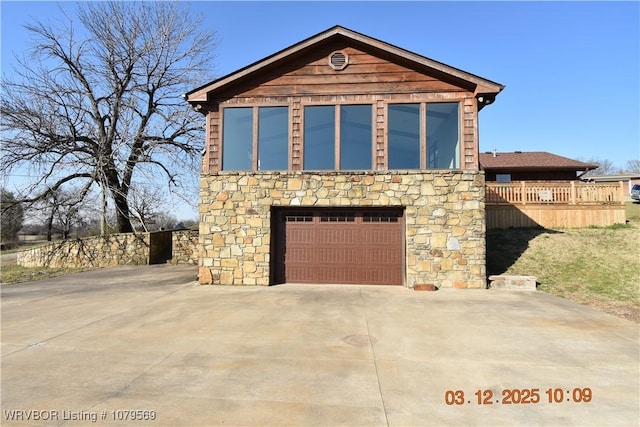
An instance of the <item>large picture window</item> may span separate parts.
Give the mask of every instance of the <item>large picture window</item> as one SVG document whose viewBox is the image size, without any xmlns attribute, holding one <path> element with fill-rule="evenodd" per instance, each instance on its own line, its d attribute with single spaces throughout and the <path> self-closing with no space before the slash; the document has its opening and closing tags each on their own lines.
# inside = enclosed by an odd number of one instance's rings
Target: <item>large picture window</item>
<svg viewBox="0 0 640 427">
<path fill-rule="evenodd" d="M 459 119 L 458 108 L 458 103 L 428 103 L 426 106 L 427 122 L 426 120 L 428 153 L 427 166 L 430 169 L 456 169 L 460 167 Z"/>
<path fill-rule="evenodd" d="M 372 169 L 372 109 L 371 105 L 342 105 L 340 109 L 340 169 L 345 170 L 368 170 Z"/>
<path fill-rule="evenodd" d="M 304 170 L 370 170 L 372 166 L 373 131 L 372 126 L 372 105 L 343 105 L 339 106 L 329 105 L 327 106 L 305 106 L 304 111 Z"/>
<path fill-rule="evenodd" d="M 403 104 L 397 103 L 387 105 L 386 142 L 386 165 L 389 170 L 416 169 L 459 169 L 461 165 L 460 106 L 459 102 L 423 102 Z M 372 170 L 374 166 L 374 127 L 373 106 L 369 104 L 345 104 L 341 105 L 306 105 L 302 111 L 302 169 L 307 170 Z M 222 109 L 222 170 L 289 170 L 291 147 L 290 111 L 288 106 L 247 107 L 226 107 Z"/>
<path fill-rule="evenodd" d="M 223 125 L 223 135 L 222 139 L 223 147 L 223 154 L 222 165 L 224 170 L 253 170 L 253 108 L 249 107 L 243 107 L 241 108 L 228 108 L 224 109 Z"/>
<path fill-rule="evenodd" d="M 388 169 L 460 169 L 460 138 L 459 103 L 388 104 Z"/>
<path fill-rule="evenodd" d="M 232 170 L 236 171 L 249 170 L 287 170 L 289 153 L 289 108 L 284 106 L 275 107 L 228 107 L 223 110 L 223 130 L 222 141 L 223 147 L 222 166 L 223 170 Z M 253 125 L 257 120 L 257 126 Z M 254 158 L 255 152 L 258 158 Z"/>
<path fill-rule="evenodd" d="M 420 104 L 391 104 L 388 108 L 388 169 L 420 169 L 421 164 L 420 121 Z"/>
<path fill-rule="evenodd" d="M 304 109 L 304 168 L 308 170 L 331 170 L 335 169 L 335 111 L 334 106 L 306 106 Z"/>
<path fill-rule="evenodd" d="M 258 112 L 258 170 L 287 170 L 289 153 L 288 146 L 289 137 L 288 122 L 288 107 L 259 107 Z"/>
</svg>

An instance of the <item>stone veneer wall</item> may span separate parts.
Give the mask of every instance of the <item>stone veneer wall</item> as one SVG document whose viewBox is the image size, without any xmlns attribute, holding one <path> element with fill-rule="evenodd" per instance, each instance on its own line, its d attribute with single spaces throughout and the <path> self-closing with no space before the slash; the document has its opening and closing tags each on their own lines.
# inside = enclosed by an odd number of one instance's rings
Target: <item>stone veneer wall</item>
<svg viewBox="0 0 640 427">
<path fill-rule="evenodd" d="M 122 233 L 71 240 L 58 241 L 23 251 L 18 253 L 17 264 L 27 267 L 106 267 L 120 265 L 141 265 L 148 264 L 149 256 L 149 245 L 150 237 L 149 233 L 139 234 Z"/>
<path fill-rule="evenodd" d="M 201 176 L 200 195 L 200 243 L 202 254 L 200 261 L 199 281 L 203 284 L 244 285 L 270 285 L 271 207 L 405 207 L 405 233 L 406 255 L 405 264 L 406 286 L 412 287 L 416 284 L 430 284 L 445 288 L 486 288 L 485 250 L 484 173 L 476 171 L 385 171 L 381 172 L 225 172 Z"/>
<path fill-rule="evenodd" d="M 114 234 L 54 242 L 22 251 L 17 254 L 17 264 L 27 267 L 87 267 L 91 268 L 121 265 L 144 265 L 152 263 L 162 263 L 167 261 L 171 253 L 171 264 L 198 264 L 198 232 L 189 230 L 176 230 L 134 234 L 130 233 Z"/>
<path fill-rule="evenodd" d="M 198 248 L 199 242 L 199 235 L 198 231 L 192 230 L 178 230 L 173 231 L 172 242 L 172 255 L 171 264 L 188 264 L 197 265 L 199 261 L 199 252 Z"/>
</svg>

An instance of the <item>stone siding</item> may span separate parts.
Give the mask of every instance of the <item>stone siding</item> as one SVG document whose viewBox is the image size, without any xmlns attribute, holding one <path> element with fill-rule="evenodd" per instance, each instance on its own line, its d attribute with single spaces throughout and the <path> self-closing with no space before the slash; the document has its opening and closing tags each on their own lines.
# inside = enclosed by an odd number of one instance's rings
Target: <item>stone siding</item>
<svg viewBox="0 0 640 427">
<path fill-rule="evenodd" d="M 271 215 L 273 207 L 403 207 L 405 214 L 405 285 L 411 288 L 417 284 L 432 284 L 439 288 L 486 288 L 485 259 L 484 173 L 476 171 L 424 171 L 342 172 L 223 172 L 201 176 L 200 235 L 201 251 L 199 281 L 203 284 L 246 285 L 270 285 Z"/>
<path fill-rule="evenodd" d="M 82 267 L 89 268 L 106 267 L 120 265 L 141 265 L 148 264 L 149 256 L 149 233 L 141 234 L 128 234 L 124 233 L 53 242 L 42 246 L 29 249 L 18 253 L 17 264 L 27 267 L 50 267 L 54 268 L 65 267 Z"/>
<path fill-rule="evenodd" d="M 197 265 L 199 261 L 199 253 L 198 249 L 199 239 L 199 233 L 195 230 L 178 230 L 173 232 L 172 241 L 172 255 L 171 264 L 188 264 Z"/>
<path fill-rule="evenodd" d="M 96 268 L 120 265 L 142 265 L 163 263 L 169 261 L 174 264 L 191 264 L 196 265 L 198 261 L 198 239 L 196 231 L 182 230 L 135 234 L 125 233 L 53 242 L 42 246 L 28 249 L 17 254 L 17 264 L 27 267 L 75 267 Z"/>
</svg>

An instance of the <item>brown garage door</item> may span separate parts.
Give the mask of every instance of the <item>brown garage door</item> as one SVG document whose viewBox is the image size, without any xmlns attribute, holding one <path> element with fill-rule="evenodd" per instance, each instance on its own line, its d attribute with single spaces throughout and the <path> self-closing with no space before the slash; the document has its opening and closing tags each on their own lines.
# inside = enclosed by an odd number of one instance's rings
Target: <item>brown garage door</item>
<svg viewBox="0 0 640 427">
<path fill-rule="evenodd" d="M 280 269 L 283 274 L 282 281 L 290 283 L 351 284 L 403 285 L 403 234 L 402 209 L 370 210 L 354 210 L 315 210 L 283 211 L 280 215 L 280 257 L 284 264 Z"/>
</svg>

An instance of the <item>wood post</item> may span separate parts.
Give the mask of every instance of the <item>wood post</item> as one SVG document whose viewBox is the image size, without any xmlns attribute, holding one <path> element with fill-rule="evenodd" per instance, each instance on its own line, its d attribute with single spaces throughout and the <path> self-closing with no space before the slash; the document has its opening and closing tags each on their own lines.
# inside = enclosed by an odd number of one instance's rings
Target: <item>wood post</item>
<svg viewBox="0 0 640 427">
<path fill-rule="evenodd" d="M 618 195 L 620 202 L 621 205 L 624 205 L 624 185 L 622 181 L 619 181 L 619 193 Z M 631 190 L 631 183 L 629 183 L 630 188 Z"/>
</svg>

